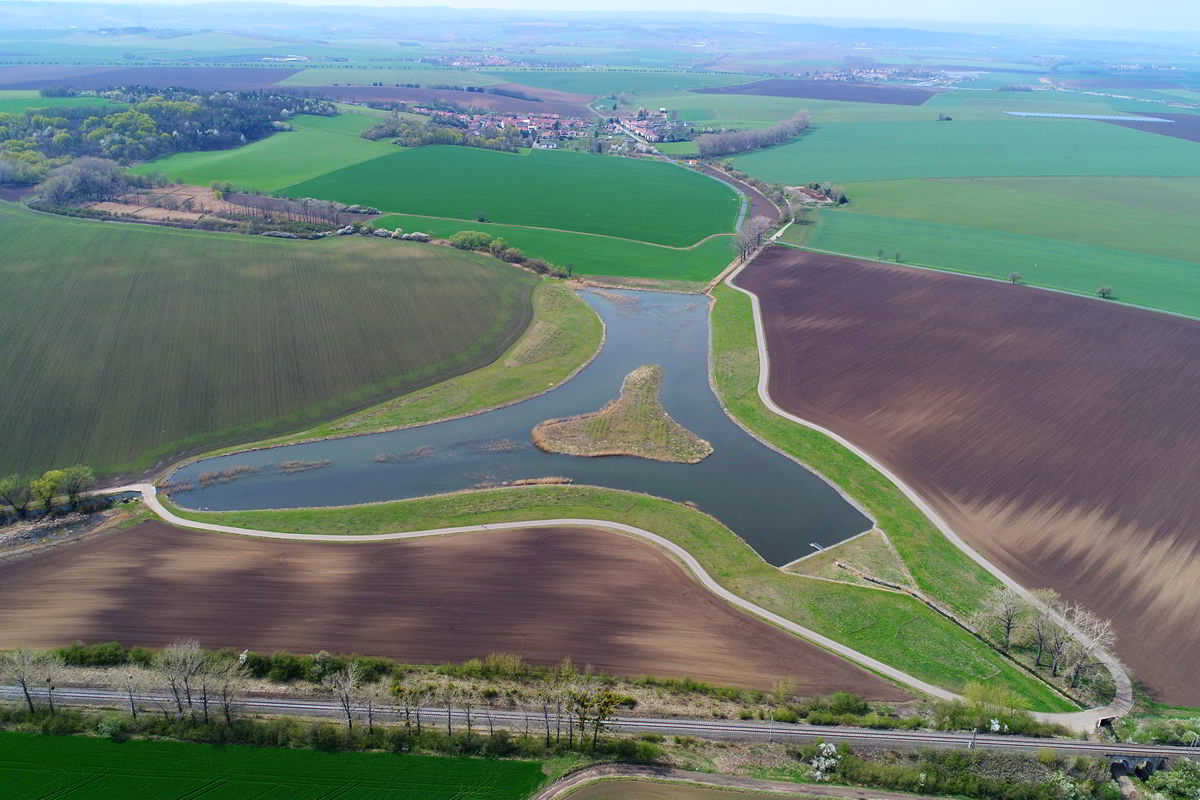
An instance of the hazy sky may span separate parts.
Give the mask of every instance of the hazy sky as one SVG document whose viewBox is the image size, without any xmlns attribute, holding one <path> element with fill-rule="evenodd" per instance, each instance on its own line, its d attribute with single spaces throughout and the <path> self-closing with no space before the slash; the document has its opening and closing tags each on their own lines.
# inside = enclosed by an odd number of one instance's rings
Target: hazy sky
<svg viewBox="0 0 1200 800">
<path fill-rule="evenodd" d="M 1200 3 L 1195 0 L 1046 0 L 926 0 L 841 0 L 836 4 L 811 0 L 638 0 L 424 0 L 283 0 L 305 5 L 444 6 L 460 8 L 513 8 L 549 10 L 692 10 L 776 13 L 807 17 L 926 20 L 953 22 L 988 22 L 1124 29 L 1131 28 L 1172 31 L 1200 29 Z M 179 0 L 140 0 L 144 4 L 173 3 Z M 249 2 L 253 0 L 222 0 L 226 2 Z M 100 4 L 113 0 L 89 0 Z"/>
</svg>

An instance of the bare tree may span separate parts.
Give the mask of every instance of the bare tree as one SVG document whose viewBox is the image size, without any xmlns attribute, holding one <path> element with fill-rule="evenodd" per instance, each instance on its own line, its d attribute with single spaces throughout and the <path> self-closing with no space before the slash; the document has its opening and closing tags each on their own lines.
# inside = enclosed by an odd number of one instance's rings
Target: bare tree
<svg viewBox="0 0 1200 800">
<path fill-rule="evenodd" d="M 807 111 L 799 111 L 790 119 L 764 129 L 732 131 L 701 135 L 695 139 L 697 150 L 701 158 L 711 158 L 770 146 L 781 143 L 800 134 L 809 127 L 809 116 Z"/>
<path fill-rule="evenodd" d="M 389 694 L 380 682 L 367 684 L 361 691 L 361 702 L 366 717 L 368 733 L 373 733 L 376 717 L 381 714 L 385 714 L 391 709 L 387 701 Z"/>
<path fill-rule="evenodd" d="M 180 640 L 171 644 L 160 653 L 156 661 L 156 666 L 159 673 L 167 684 L 175 701 L 177 715 L 182 718 L 185 703 L 190 712 L 193 708 L 192 689 L 196 679 L 206 663 L 206 655 L 197 640 Z"/>
<path fill-rule="evenodd" d="M 357 705 L 358 695 L 361 680 L 359 666 L 357 661 L 350 661 L 345 667 L 331 672 L 324 678 L 324 684 L 334 695 L 343 712 L 347 726 L 348 732 L 353 729 L 353 714 Z"/>
<path fill-rule="evenodd" d="M 0 670 L 6 678 L 21 687 L 30 715 L 36 711 L 31 695 L 30 688 L 38 679 L 37 653 L 27 648 L 19 648 L 3 653 L 0 657 Z"/>
<path fill-rule="evenodd" d="M 976 627 L 990 633 L 999 633 L 995 637 L 1000 643 L 1002 651 L 1009 652 L 1014 633 L 1029 613 L 1029 605 L 1025 599 L 1005 586 L 996 586 L 985 598 L 981 607 L 973 616 L 972 621 Z"/>
<path fill-rule="evenodd" d="M 131 717 L 136 721 L 138 713 L 137 700 L 137 695 L 143 690 L 143 681 L 140 675 L 131 669 L 126 675 L 124 681 L 124 686 L 129 706 Z"/>
<path fill-rule="evenodd" d="M 36 662 L 40 681 L 46 686 L 49 713 L 53 716 L 55 712 L 53 696 L 64 665 L 62 658 L 55 653 L 43 653 L 36 658 Z"/>
<path fill-rule="evenodd" d="M 1096 293 L 1100 297 L 1104 299 L 1109 299 L 1113 296 L 1113 291 L 1112 287 L 1107 286 L 1103 286 L 1098 288 Z"/>
<path fill-rule="evenodd" d="M 1030 624 L 1030 628 L 1036 649 L 1035 666 L 1044 666 L 1044 660 L 1051 647 L 1051 642 L 1054 630 L 1059 627 L 1055 619 L 1056 610 L 1061 607 L 1061 600 L 1056 591 L 1049 589 L 1043 589 L 1032 592 L 1038 602 L 1033 606 Z"/>
<path fill-rule="evenodd" d="M 1067 650 L 1065 659 L 1068 671 L 1070 686 L 1077 687 L 1098 665 L 1099 655 L 1112 651 L 1115 647 L 1116 637 L 1112 622 L 1077 604 L 1070 609 L 1068 619 L 1079 635 L 1074 638 Z"/>
<path fill-rule="evenodd" d="M 1023 278 L 1022 274 L 1014 271 L 1009 273 L 1007 277 L 1010 282 L 1015 285 L 1021 282 Z"/>
<path fill-rule="evenodd" d="M 227 726 L 232 726 L 233 717 L 239 704 L 239 699 L 244 690 L 246 681 L 245 663 L 248 653 L 244 650 L 237 660 L 223 662 L 213 666 L 211 678 L 221 712 Z"/>
</svg>

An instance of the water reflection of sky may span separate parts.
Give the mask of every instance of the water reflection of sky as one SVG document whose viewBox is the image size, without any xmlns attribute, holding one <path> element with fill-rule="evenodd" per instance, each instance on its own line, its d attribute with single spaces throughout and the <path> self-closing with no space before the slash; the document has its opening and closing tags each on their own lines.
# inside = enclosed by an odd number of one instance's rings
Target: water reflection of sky
<svg viewBox="0 0 1200 800">
<path fill-rule="evenodd" d="M 582 294 L 607 324 L 607 338 L 602 353 L 573 379 L 548 393 L 513 406 L 462 419 L 415 428 L 236 454 L 189 464 L 171 477 L 173 482 L 195 482 L 197 475 L 246 465 L 259 471 L 230 483 L 218 483 L 176 495 L 175 501 L 194 509 L 231 510 L 339 505 L 410 498 L 506 481 L 552 476 L 569 477 L 576 483 L 639 491 L 693 504 L 727 524 L 772 564 L 784 564 L 813 551 L 810 542 L 826 546 L 868 529 L 870 522 L 822 479 L 750 437 L 725 415 L 708 383 L 708 318 L 706 298 L 690 295 L 626 291 Z M 632 457 L 583 458 L 542 452 L 531 445 L 530 432 L 539 421 L 595 410 L 618 394 L 623 377 L 643 363 L 664 366 L 663 403 L 675 420 L 712 443 L 715 452 L 699 464 L 670 464 Z M 271 467 L 284 461 L 331 461 L 329 467 L 287 474 Z"/>
</svg>

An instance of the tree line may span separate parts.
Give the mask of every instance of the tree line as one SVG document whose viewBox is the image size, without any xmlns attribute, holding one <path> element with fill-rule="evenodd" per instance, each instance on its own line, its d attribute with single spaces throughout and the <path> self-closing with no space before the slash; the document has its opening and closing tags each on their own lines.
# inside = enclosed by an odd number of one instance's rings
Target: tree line
<svg viewBox="0 0 1200 800">
<path fill-rule="evenodd" d="M 700 158 L 718 157 L 776 145 L 797 136 L 808 128 L 810 123 L 808 111 L 799 111 L 789 119 L 767 128 L 753 129 L 706 134 L 696 137 L 695 141 Z"/>
<path fill-rule="evenodd" d="M 48 470 L 39 476 L 24 476 L 13 474 L 0 478 L 0 503 L 7 507 L 17 520 L 28 519 L 34 511 L 48 516 L 54 511 L 56 501 L 63 500 L 70 511 L 77 511 L 83 506 L 86 494 L 93 484 L 95 476 L 92 468 L 85 465 L 75 465 L 64 468 Z"/>
<path fill-rule="evenodd" d="M 450 245 L 458 249 L 487 253 L 506 262 L 522 265 L 539 274 L 548 274 L 558 277 L 570 277 L 573 273 L 573 265 L 568 265 L 564 268 L 557 267 L 540 258 L 529 257 L 519 249 L 511 246 L 502 238 L 482 231 L 459 231 L 449 237 L 448 241 Z"/>
<path fill-rule="evenodd" d="M 189 90 L 133 87 L 103 92 L 98 96 L 127 104 L 30 109 L 19 113 L 0 113 L 0 181 L 34 183 L 44 178 L 48 172 L 69 157 L 90 156 L 111 159 L 126 164 L 177 152 L 231 148 L 254 141 L 286 127 L 287 121 L 298 112 L 331 116 L 337 111 L 329 101 L 288 94 L 264 92 L 197 92 Z"/>
<path fill-rule="evenodd" d="M 1032 652 L 1034 668 L 1047 670 L 1052 678 L 1062 678 L 1070 688 L 1079 688 L 1087 682 L 1104 676 L 1106 670 L 1099 658 L 1114 651 L 1116 636 L 1112 623 L 1079 604 L 1067 602 L 1053 590 L 1044 589 L 1033 592 L 1033 601 L 1003 586 L 993 588 L 969 623 L 1007 655 L 1016 647 Z"/>
</svg>

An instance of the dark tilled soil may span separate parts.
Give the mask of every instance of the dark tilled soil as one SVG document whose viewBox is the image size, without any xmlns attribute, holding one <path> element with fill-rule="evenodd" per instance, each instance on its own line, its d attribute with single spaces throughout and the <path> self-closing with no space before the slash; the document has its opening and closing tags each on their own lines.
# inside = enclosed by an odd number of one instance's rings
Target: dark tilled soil
<svg viewBox="0 0 1200 800">
<path fill-rule="evenodd" d="M 1200 142 L 1200 114 L 1150 112 L 1145 115 L 1174 121 L 1170 123 L 1152 122 L 1133 122 L 1103 121 L 1109 124 L 1130 128 L 1147 132 L 1196 142 Z"/>
<path fill-rule="evenodd" d="M 742 191 L 748 199 L 750 206 L 747 213 L 746 220 L 760 215 L 776 223 L 781 217 L 779 209 L 772 203 L 759 190 L 748 184 L 734 178 L 723 171 L 706 164 L 697 164 L 698 170 Z"/>
<path fill-rule="evenodd" d="M 764 253 L 736 281 L 760 297 L 767 330 L 773 399 L 794 414 L 831 428 L 880 458 L 925 496 L 965 538 L 1027 587 L 1051 587 L 1116 622 L 1119 654 L 1158 697 L 1170 702 L 1200 705 L 1195 668 L 1200 659 L 1200 393 L 1200 322 L 1019 286 L 776 247 Z"/>
<path fill-rule="evenodd" d="M 155 523 L 145 524 L 0 567 L 0 647 L 57 645 L 78 639 L 160 647 L 180 637 L 195 637 L 207 646 L 272 650 L 351 652 L 388 656 L 410 663 L 458 661 L 495 652 L 515 653 L 542 664 L 567 657 L 605 672 L 630 675 L 688 676 L 713 683 L 765 689 L 781 677 L 794 674 L 806 695 L 847 689 L 875 699 L 905 699 L 903 691 L 811 644 L 740 613 L 710 594 L 665 555 L 647 543 L 602 530 L 548 528 L 490 532 L 401 542 L 338 544 L 272 541 L 190 532 Z"/>
<path fill-rule="evenodd" d="M 0 89 L 38 89 L 48 87 L 67 86 L 80 89 L 96 89 L 125 85 L 240 90 L 270 87 L 299 70 L 286 68 L 224 67 L 0 67 Z"/>
<path fill-rule="evenodd" d="M 746 84 L 693 90 L 699 93 L 773 96 L 904 105 L 922 105 L 938 92 L 919 88 L 857 84 L 834 81 L 779 79 L 768 79 Z"/>
</svg>

